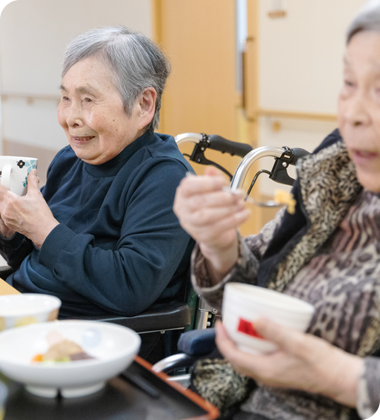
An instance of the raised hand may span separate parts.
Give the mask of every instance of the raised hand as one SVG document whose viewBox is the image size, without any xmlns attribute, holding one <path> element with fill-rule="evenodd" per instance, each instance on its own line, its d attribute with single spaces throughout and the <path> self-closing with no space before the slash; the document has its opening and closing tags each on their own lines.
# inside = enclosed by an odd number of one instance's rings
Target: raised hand
<svg viewBox="0 0 380 420">
<path fill-rule="evenodd" d="M 210 167 L 205 170 L 205 176 L 191 176 L 182 180 L 177 190 L 174 205 L 174 211 L 178 218 L 182 227 L 197 241 L 203 254 L 207 259 L 210 273 L 215 281 L 219 281 L 222 275 L 228 271 L 237 260 L 238 253 L 237 228 L 248 219 L 250 212 L 245 207 L 243 195 L 232 194 L 222 190 L 227 184 L 221 172 L 214 168 Z"/>
</svg>

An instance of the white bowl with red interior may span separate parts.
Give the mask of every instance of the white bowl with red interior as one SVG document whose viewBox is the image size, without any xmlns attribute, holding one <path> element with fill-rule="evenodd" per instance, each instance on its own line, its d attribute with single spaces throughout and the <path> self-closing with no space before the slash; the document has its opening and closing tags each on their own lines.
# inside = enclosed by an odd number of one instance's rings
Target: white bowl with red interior
<svg viewBox="0 0 380 420">
<path fill-rule="evenodd" d="M 307 329 L 314 313 L 314 307 L 309 303 L 294 297 L 272 290 L 252 285 L 240 283 L 228 283 L 225 287 L 224 293 L 222 314 L 223 318 L 223 323 L 227 330 L 230 336 L 241 350 L 254 354 L 270 353 L 276 350 L 277 346 L 273 343 L 261 337 L 256 331 L 254 325 L 255 321 L 259 318 L 267 318 L 281 325 L 303 331 Z"/>
</svg>

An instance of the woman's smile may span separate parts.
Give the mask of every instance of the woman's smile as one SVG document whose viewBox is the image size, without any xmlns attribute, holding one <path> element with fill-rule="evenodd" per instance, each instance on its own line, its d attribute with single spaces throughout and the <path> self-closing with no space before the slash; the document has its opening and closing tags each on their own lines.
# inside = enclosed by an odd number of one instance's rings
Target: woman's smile
<svg viewBox="0 0 380 420">
<path fill-rule="evenodd" d="M 86 143 L 90 141 L 96 137 L 94 136 L 71 136 L 72 142 L 74 142 L 79 145 L 79 144 L 84 143 Z"/>
</svg>

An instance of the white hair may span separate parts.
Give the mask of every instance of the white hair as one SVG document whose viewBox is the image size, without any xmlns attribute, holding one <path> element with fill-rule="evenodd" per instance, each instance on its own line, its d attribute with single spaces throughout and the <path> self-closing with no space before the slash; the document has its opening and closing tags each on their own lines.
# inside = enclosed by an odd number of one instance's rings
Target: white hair
<svg viewBox="0 0 380 420">
<path fill-rule="evenodd" d="M 66 50 L 63 65 L 62 76 L 63 78 L 70 68 L 78 62 L 87 57 L 96 56 L 110 68 L 114 83 L 122 97 L 125 112 L 130 116 L 134 104 L 139 95 L 148 87 L 153 87 L 157 93 L 154 117 L 147 128 L 151 133 L 158 126 L 161 103 L 161 97 L 168 77 L 170 73 L 170 64 L 165 56 L 155 43 L 141 33 L 134 32 L 123 26 L 116 27 L 106 27 L 94 29 L 80 35 L 70 42 Z"/>
<path fill-rule="evenodd" d="M 380 32 L 380 0 L 370 0 L 360 9 L 358 13 L 349 26 L 346 35 L 346 43 L 348 44 L 353 36 L 357 33 L 363 31 L 376 31 Z"/>
</svg>

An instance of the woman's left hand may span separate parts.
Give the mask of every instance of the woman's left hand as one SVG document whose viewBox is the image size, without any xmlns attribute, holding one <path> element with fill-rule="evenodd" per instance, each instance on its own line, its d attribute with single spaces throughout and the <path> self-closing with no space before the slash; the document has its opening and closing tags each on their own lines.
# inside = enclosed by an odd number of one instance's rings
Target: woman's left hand
<svg viewBox="0 0 380 420">
<path fill-rule="evenodd" d="M 216 343 L 221 353 L 233 366 L 237 372 L 255 379 L 258 383 L 274 387 L 297 389 L 309 392 L 322 394 L 340 403 L 348 406 L 355 407 L 357 402 L 357 388 L 363 367 L 363 359 L 345 352 L 322 339 L 309 334 L 302 333 L 296 330 L 282 326 L 266 319 L 259 319 L 254 324 L 255 330 L 262 336 L 278 346 L 278 350 L 273 353 L 260 355 L 254 355 L 241 351 L 229 337 L 224 327 L 220 322 L 216 326 Z"/>
<path fill-rule="evenodd" d="M 54 217 L 51 211 L 41 193 L 39 187 L 39 181 L 36 170 L 32 170 L 28 176 L 28 181 L 27 194 L 21 197 L 4 188 L 0 184 L 0 213 L 2 222 L 9 232 L 15 231 L 20 233 L 32 240 L 36 247 L 41 248 L 44 241 L 53 228 L 60 223 Z"/>
</svg>

